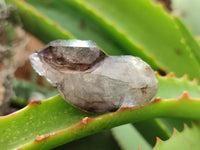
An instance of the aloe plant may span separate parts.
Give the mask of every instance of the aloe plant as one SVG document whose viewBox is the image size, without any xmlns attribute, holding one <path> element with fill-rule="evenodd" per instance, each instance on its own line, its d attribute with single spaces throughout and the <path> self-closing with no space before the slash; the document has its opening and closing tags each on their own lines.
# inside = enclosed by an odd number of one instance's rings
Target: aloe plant
<svg viewBox="0 0 200 150">
<path fill-rule="evenodd" d="M 171 16 L 162 6 L 149 0 L 128 0 L 124 1 L 118 0 L 102 1 L 82 0 L 62 0 L 58 1 L 54 0 L 49 1 L 43 0 L 7 0 L 7 2 L 16 6 L 22 20 L 25 29 L 32 34 L 45 43 L 57 39 L 69 39 L 73 38 L 94 40 L 108 55 L 131 55 L 138 56 L 149 63 L 154 70 L 168 75 L 164 77 L 157 74 L 157 78 L 159 82 L 159 88 L 157 94 L 151 103 L 142 105 L 137 107 L 123 107 L 116 112 L 99 115 L 86 113 L 72 106 L 62 99 L 60 95 L 41 101 L 33 101 L 26 107 L 12 114 L 0 118 L 0 149 L 51 149 L 56 147 L 79 139 L 99 132 L 107 129 L 111 129 L 111 133 L 121 149 L 136 149 L 140 148 L 145 149 L 173 149 L 177 148 L 186 149 L 189 145 L 188 141 L 193 141 L 193 149 L 200 149 L 197 141 L 199 138 L 200 101 L 200 89 L 196 80 L 200 78 L 200 48 L 198 43 L 179 18 Z M 172 132 L 176 129 L 183 132 Z M 179 140 L 173 145 L 169 144 Z M 188 137 L 183 139 L 181 135 Z M 181 147 L 184 141 L 185 146 Z"/>
</svg>

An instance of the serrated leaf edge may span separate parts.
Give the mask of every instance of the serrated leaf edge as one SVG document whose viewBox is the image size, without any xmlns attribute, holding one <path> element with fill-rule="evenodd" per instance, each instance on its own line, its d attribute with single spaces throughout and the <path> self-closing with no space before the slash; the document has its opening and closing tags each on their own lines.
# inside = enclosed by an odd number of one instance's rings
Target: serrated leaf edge
<svg viewBox="0 0 200 150">
<path fill-rule="evenodd" d="M 153 150 L 159 145 L 169 140 L 173 137 L 180 133 L 184 132 L 186 130 L 193 128 L 195 125 L 195 123 L 192 123 L 192 127 L 190 127 L 186 124 L 184 122 L 184 127 L 182 131 L 180 132 L 175 128 L 173 128 L 173 132 L 170 138 L 169 139 L 164 141 L 165 140 L 162 140 L 158 137 L 156 137 L 156 143 L 153 149 Z"/>
<path fill-rule="evenodd" d="M 26 149 L 28 145 L 29 146 L 36 143 L 45 142 L 45 140 L 50 139 L 48 138 L 53 138 L 59 135 L 60 134 L 76 134 L 76 138 L 72 139 L 69 141 L 67 141 L 67 142 L 83 137 L 79 132 L 84 132 L 91 131 L 90 126 L 92 126 L 92 124 L 99 124 L 103 119 L 107 119 L 111 117 L 130 112 L 134 111 L 138 111 L 139 109 L 143 108 L 156 104 L 163 103 L 167 103 L 171 101 L 173 102 L 176 101 L 181 102 L 196 101 L 200 101 L 200 99 L 194 99 L 190 97 L 189 96 L 187 92 L 183 92 L 180 96 L 174 99 L 170 99 L 164 100 L 160 98 L 156 98 L 155 100 L 150 103 L 139 106 L 134 107 L 124 106 L 122 108 L 115 112 L 102 115 L 95 118 L 91 118 L 87 117 L 83 118 L 80 122 L 70 127 L 63 130 L 48 134 L 42 135 L 38 135 L 33 142 L 19 148 L 17 149 Z M 93 134 L 102 130 L 111 128 L 122 124 L 129 123 L 126 121 L 122 121 L 122 123 L 115 124 L 114 126 L 113 125 L 109 126 L 101 127 L 96 131 L 89 132 L 91 133 L 89 134 Z M 162 117 L 162 113 L 161 115 L 157 114 L 154 114 L 156 115 L 152 117 Z M 176 132 L 175 128 L 174 130 L 174 134 Z M 30 105 L 26 107 L 29 107 L 33 105 Z M 140 119 L 138 120 L 142 120 L 144 119 Z M 166 117 L 165 114 L 164 117 Z M 200 116 L 199 117 L 200 119 Z"/>
</svg>

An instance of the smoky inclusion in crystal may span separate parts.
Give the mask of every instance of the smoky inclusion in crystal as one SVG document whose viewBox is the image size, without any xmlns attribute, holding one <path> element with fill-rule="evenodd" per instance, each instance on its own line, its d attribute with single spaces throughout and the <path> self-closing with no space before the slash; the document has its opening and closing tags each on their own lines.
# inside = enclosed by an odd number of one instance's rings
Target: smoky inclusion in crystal
<svg viewBox="0 0 200 150">
<path fill-rule="evenodd" d="M 155 76 L 154 72 L 148 64 L 137 57 L 131 56 L 108 56 L 98 48 L 94 42 L 89 40 L 57 40 L 51 42 L 41 50 L 38 50 L 30 56 L 31 63 L 34 69 L 41 75 L 46 77 L 52 84 L 57 87 L 62 97 L 69 103 L 85 111 L 95 113 L 100 113 L 116 111 L 118 109 L 123 106 L 135 106 L 144 104 L 150 101 L 156 94 L 158 86 L 158 82 Z"/>
</svg>

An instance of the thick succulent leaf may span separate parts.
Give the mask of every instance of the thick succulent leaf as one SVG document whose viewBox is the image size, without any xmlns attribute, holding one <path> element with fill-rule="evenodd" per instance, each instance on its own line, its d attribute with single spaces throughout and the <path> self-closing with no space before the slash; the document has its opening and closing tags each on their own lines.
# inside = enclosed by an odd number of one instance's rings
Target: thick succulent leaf
<svg viewBox="0 0 200 150">
<path fill-rule="evenodd" d="M 166 76 L 162 77 L 158 75 L 157 74 L 157 78 L 159 82 L 159 87 L 157 93 L 155 97 L 161 97 L 163 99 L 168 99 L 172 98 L 177 97 L 182 94 L 183 91 L 187 91 L 187 92 L 191 97 L 195 98 L 199 98 L 200 96 L 200 89 L 197 78 L 192 81 L 189 81 L 187 75 L 185 75 L 181 78 L 176 78 L 173 73 L 171 73 Z"/>
<path fill-rule="evenodd" d="M 24 27 L 26 30 L 34 35 L 44 42 L 47 43 L 53 40 L 60 39 L 67 39 L 71 38 L 86 39 L 92 40 L 96 42 L 104 49 L 110 50 L 105 52 L 109 53 L 107 54 L 118 55 L 125 54 L 122 49 L 118 49 L 117 46 L 118 44 L 116 43 L 106 35 L 108 33 L 102 31 L 99 26 L 95 23 L 91 21 L 90 16 L 85 14 L 81 6 L 73 4 L 73 1 L 65 1 L 67 2 L 59 1 L 54 0 L 50 2 L 44 1 L 27 1 L 32 4 L 34 7 L 24 1 L 16 0 L 11 0 L 13 1 L 8 0 L 8 2 L 12 2 L 14 4 L 18 7 L 18 12 L 20 13 Z M 54 30 L 53 26 L 54 26 L 59 28 L 58 32 L 56 29 Z"/>
<path fill-rule="evenodd" d="M 146 139 L 153 145 L 155 144 L 156 136 L 160 137 L 162 140 L 166 140 L 170 137 L 173 132 L 173 128 L 175 128 L 182 132 L 183 128 L 183 124 L 186 123 L 187 125 L 191 124 L 190 120 L 187 119 L 159 118 L 158 119 L 145 121 L 140 123 L 136 123 L 135 125 L 144 136 L 148 138 Z M 196 98 L 200 97 L 200 88 L 198 84 L 196 79 L 195 78 L 192 82 L 188 82 L 188 78 L 185 74 L 182 78 L 177 79 L 173 74 L 169 74 L 168 76 L 159 78 L 159 88 L 156 97 L 160 97 L 164 99 L 167 99 L 175 97 L 181 94 L 183 90 L 184 91 L 187 91 L 191 97 L 196 97 Z M 149 128 L 154 127 L 150 130 L 145 129 L 145 124 L 149 124 Z M 165 89 L 164 91 L 163 88 L 167 88 L 167 93 Z M 153 130 L 156 126 L 157 130 Z M 177 86 L 172 86 L 175 85 Z"/>
<path fill-rule="evenodd" d="M 19 1 L 15 3 L 19 12 L 21 12 L 21 18 L 23 19 L 29 18 L 29 20 L 27 21 L 22 20 L 23 22 L 23 27 L 31 33 L 34 33 L 34 35 L 44 42 L 49 42 L 49 40 L 53 40 L 52 37 L 54 37 L 54 39 L 60 38 L 67 39 L 73 38 L 73 36 L 68 32 L 62 28 L 54 22 L 34 9 L 34 8 L 22 1 Z"/>
<path fill-rule="evenodd" d="M 11 149 L 21 147 L 20 149 L 49 149 L 57 146 L 94 133 L 120 125 L 131 122 L 135 122 L 156 117 L 176 117 L 194 119 L 200 119 L 199 111 L 200 103 L 200 99 L 191 99 L 185 94 L 178 99 L 172 99 L 164 101 L 157 99 L 150 104 L 139 107 L 132 108 L 124 107 L 120 110 L 116 112 L 103 115 L 98 117 L 92 118 L 84 117 L 82 121 L 76 124 L 80 118 L 85 116 L 84 113 L 75 115 L 78 111 L 77 109 L 73 108 L 62 99 L 59 96 L 45 101 L 42 101 L 41 104 L 34 104 L 17 113 L 7 117 L 0 119 L 1 129 L 1 148 L 6 149 Z M 53 112 L 49 112 L 50 109 L 46 108 L 48 104 Z M 61 103 L 60 107 L 54 103 Z M 70 110 L 69 114 L 70 116 L 65 113 Z M 62 111 L 64 115 L 60 115 Z M 87 116 L 94 117 L 88 114 Z M 21 125 L 24 127 L 20 129 Z M 21 145 L 28 144 L 25 146 Z M 54 109 L 51 107 L 55 107 Z M 192 110 L 189 108 L 193 108 Z"/>
<path fill-rule="evenodd" d="M 163 140 L 166 140 L 170 138 L 173 132 L 174 127 L 175 128 L 180 131 L 182 131 L 184 126 L 184 124 L 191 125 L 191 120 L 187 119 L 173 118 L 155 118 L 157 119 L 152 119 L 139 122 L 137 122 L 133 124 L 136 129 L 141 133 L 146 140 L 147 141 L 153 146 L 154 146 L 156 142 L 156 138 L 158 137 Z"/>
<path fill-rule="evenodd" d="M 27 107 L 15 113 L 0 118 L 0 149 L 13 149 L 18 147 L 22 147 L 22 149 L 49 149 L 80 138 L 89 135 L 96 133 L 105 129 L 109 129 L 113 127 L 132 122 L 132 123 L 158 117 L 164 117 L 196 119 L 200 119 L 200 99 L 190 99 L 185 92 L 181 97 L 162 100 L 158 98 L 149 104 L 131 108 L 127 107 L 123 107 L 117 112 L 105 114 L 106 115 L 89 114 L 78 109 L 70 105 L 59 96 L 38 102 L 36 101 L 31 102 Z M 198 85 L 194 82 L 188 82 L 186 78 L 177 79 L 174 77 L 158 77 L 159 83 L 162 90 L 157 92 L 160 97 L 166 97 L 162 91 L 168 91 L 171 96 L 170 92 L 169 88 L 176 87 L 178 90 L 180 86 L 186 88 L 181 90 L 186 90 L 190 93 L 192 97 L 198 94 L 200 94 Z M 176 91 L 174 91 L 174 96 L 178 95 Z M 161 85 L 166 84 L 167 86 Z"/>
<path fill-rule="evenodd" d="M 62 0 L 58 1 L 54 0 L 50 1 L 42 0 L 31 0 L 23 2 L 19 0 L 7 0 L 17 5 L 26 29 L 30 32 L 36 35 L 41 39 L 43 39 L 37 34 L 42 34 L 42 37 L 46 37 L 46 41 L 55 39 L 59 37 L 59 33 L 57 33 L 58 37 L 53 35 L 54 30 L 48 30 L 52 33 L 47 33 L 46 26 L 40 25 L 42 21 L 36 14 L 47 17 L 43 18 L 57 23 L 59 27 L 71 33 L 73 37 L 81 39 L 92 39 L 110 55 L 129 54 L 138 56 L 150 63 L 153 68 L 156 69 L 160 68 L 169 72 L 175 72 L 176 76 L 181 76 L 186 73 L 187 73 L 191 79 L 195 77 L 200 78 L 199 62 L 198 61 L 200 56 L 193 53 L 194 45 L 197 52 L 199 53 L 200 48 L 199 46 L 192 36 L 185 37 L 185 31 L 188 32 L 184 25 L 180 27 L 176 20 L 168 14 L 159 6 L 148 0 L 129 0 L 123 3 L 121 0 L 109 1 L 103 0 L 99 1 L 83 0 L 73 0 L 75 1 Z M 39 24 L 37 30 L 31 30 L 35 28 L 35 24 Z M 30 24 L 33 20 L 38 22 Z M 29 3 L 30 5 L 25 5 L 25 2 Z M 38 29 L 41 32 L 37 32 Z M 31 5 L 35 8 L 29 6 Z"/>
<path fill-rule="evenodd" d="M 194 55 L 189 56 L 193 59 L 197 58 L 196 59 L 200 64 L 200 56 L 199 43 L 197 42 L 193 42 L 193 37 L 189 31 L 188 31 L 180 20 L 181 19 L 175 18 L 174 18 L 176 22 L 178 27 L 182 33 L 182 34 L 184 38 L 184 40 L 182 41 L 185 45 L 187 50 L 192 52 L 193 54 Z"/>
<path fill-rule="evenodd" d="M 163 140 L 167 140 L 171 135 L 173 131 L 173 128 L 177 128 L 180 132 L 183 128 L 183 124 L 185 123 L 190 124 L 190 121 L 189 121 L 185 119 L 177 119 L 167 118 L 169 119 L 163 118 L 157 118 L 155 119 L 147 120 L 140 122 L 135 123 L 134 125 L 137 129 L 146 139 L 151 145 L 155 145 L 156 141 L 156 137 L 158 137 L 162 139 Z M 195 78 L 192 82 L 188 82 L 187 76 L 183 76 L 183 77 L 178 79 L 172 74 L 168 74 L 170 75 L 163 77 L 159 77 L 158 75 L 159 82 L 159 86 L 158 91 L 156 95 L 156 97 L 160 97 L 164 99 L 170 99 L 168 98 L 178 97 L 183 91 L 187 91 L 191 97 L 196 97 L 196 98 L 200 97 L 200 89 L 196 79 Z"/>
<path fill-rule="evenodd" d="M 81 139 L 65 144 L 61 146 L 57 147 L 54 149 L 52 150 L 121 150 L 113 136 L 111 132 L 112 131 L 107 130 L 105 131 L 103 131 L 96 134 L 91 135 Z"/>
<path fill-rule="evenodd" d="M 139 149 L 150 150 L 153 148 L 150 145 L 138 131 L 130 124 L 125 124 L 127 125 L 121 125 L 123 126 L 116 127 L 111 130 L 114 136 L 121 148 L 121 149 L 126 150 L 134 150 Z"/>
<path fill-rule="evenodd" d="M 194 123 L 191 128 L 185 125 L 184 130 L 182 132 L 178 132 L 175 128 L 173 134 L 173 135 L 170 139 L 166 141 L 161 141 L 158 137 L 156 147 L 155 145 L 154 150 L 164 150 L 175 149 L 188 150 L 190 149 L 195 150 L 199 150 L 200 148 L 199 139 L 200 141 L 200 128 L 199 123 Z"/>
<path fill-rule="evenodd" d="M 122 3 L 120 0 L 107 2 L 106 0 L 99 1 L 85 0 L 77 0 L 85 3 L 85 5 L 89 7 L 94 9 L 96 13 L 103 16 L 107 22 L 114 23 L 117 28 L 118 29 L 125 32 L 130 40 L 134 43 L 143 47 L 148 55 L 156 58 L 156 61 L 168 71 L 172 71 L 179 75 L 183 75 L 186 70 L 184 69 L 189 69 L 188 62 L 183 62 L 186 60 L 193 60 L 192 64 L 198 66 L 197 61 L 190 56 L 194 56 L 191 52 L 191 50 L 187 49 L 187 45 L 190 49 L 190 45 L 184 43 L 185 38 L 182 32 L 179 27 L 171 16 L 164 12 L 161 7 L 155 5 L 149 0 L 142 0 L 144 1 L 136 0 L 132 1 L 130 0 Z M 195 77 L 194 75 L 200 74 L 196 72 L 190 77 Z M 193 38 L 192 37 L 193 43 L 196 43 Z M 115 3 L 115 5 L 111 4 Z M 174 61 L 168 61 L 173 60 Z"/>
<path fill-rule="evenodd" d="M 159 119 L 157 118 L 155 119 L 150 119 L 143 121 L 137 122 L 133 124 L 134 126 L 143 137 L 144 139 L 145 137 L 146 141 L 153 146 L 154 146 L 156 142 L 156 138 L 158 137 L 162 139 L 163 140 L 167 140 L 171 135 L 171 134 L 168 128 L 167 129 L 168 125 L 164 123 Z M 172 129 L 174 127 L 173 125 Z M 164 119 L 166 119 L 165 117 Z M 169 122 L 171 122 L 170 120 Z"/>
</svg>

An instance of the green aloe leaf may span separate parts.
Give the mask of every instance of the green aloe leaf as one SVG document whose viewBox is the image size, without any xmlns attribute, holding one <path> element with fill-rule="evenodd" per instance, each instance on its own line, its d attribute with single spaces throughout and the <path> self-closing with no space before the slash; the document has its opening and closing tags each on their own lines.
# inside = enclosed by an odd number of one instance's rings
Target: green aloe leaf
<svg viewBox="0 0 200 150">
<path fill-rule="evenodd" d="M 162 140 L 166 140 L 172 135 L 173 129 L 173 128 L 177 128 L 179 131 L 183 130 L 183 124 L 186 123 L 190 126 L 190 122 L 186 119 L 182 119 L 162 118 L 157 118 L 155 119 L 147 120 L 140 122 L 134 123 L 134 125 L 137 129 L 146 139 L 152 146 L 155 145 L 156 141 L 156 137 L 160 137 Z M 168 76 L 164 77 L 159 77 L 158 75 L 159 83 L 159 88 L 156 97 L 160 97 L 164 99 L 168 99 L 172 98 L 177 97 L 184 91 L 188 91 L 189 95 L 196 98 L 200 97 L 200 89 L 198 84 L 197 83 L 196 79 L 195 78 L 192 82 L 188 82 L 188 79 L 186 75 L 181 78 L 177 79 L 173 74 L 169 74 Z"/>
<path fill-rule="evenodd" d="M 91 135 L 69 143 L 63 145 L 55 148 L 54 150 L 63 150 L 67 149 L 72 150 L 95 150 L 93 149 L 98 150 L 121 150 L 113 136 L 110 130 L 106 130 L 101 132 L 100 132 L 96 134 Z"/>
<path fill-rule="evenodd" d="M 171 71 L 175 72 L 178 76 L 182 75 L 186 72 L 192 77 L 199 76 L 197 72 L 188 73 L 192 71 L 187 71 L 184 69 L 189 69 L 189 66 L 187 67 L 188 64 L 185 65 L 184 60 L 192 60 L 191 64 L 192 63 L 195 67 L 195 63 L 198 67 L 198 59 L 194 59 L 195 57 L 191 50 L 193 48 L 187 43 L 183 42 L 185 41 L 184 33 L 176 22 L 173 17 L 168 14 L 159 6 L 154 4 L 149 0 L 135 0 L 133 1 L 129 0 L 122 4 L 121 0 L 107 2 L 106 0 L 99 1 L 85 0 L 78 0 L 79 2 L 83 2 L 88 7 L 93 9 L 99 15 L 103 16 L 107 22 L 111 22 L 116 25 L 117 29 L 125 32 L 127 36 L 134 44 L 139 45 L 144 49 L 147 55 L 155 58 L 159 65 L 163 67 L 164 70 Z M 190 44 L 197 43 L 191 36 L 190 38 L 192 43 Z M 111 5 L 112 5 L 112 9 L 109 9 Z M 174 61 L 168 61 L 172 59 Z M 111 4 L 115 3 L 115 5 Z"/>
<path fill-rule="evenodd" d="M 182 132 L 178 132 L 175 128 L 174 131 L 173 135 L 169 140 L 165 141 L 161 141 L 158 137 L 156 147 L 155 145 L 154 150 L 164 150 L 175 149 L 188 150 L 190 149 L 195 150 L 199 150 L 200 148 L 199 142 L 200 138 L 200 128 L 199 123 L 193 123 L 192 127 L 190 129 L 189 127 L 185 125 L 184 130 Z"/>
<path fill-rule="evenodd" d="M 95 41 L 104 51 L 110 55 L 126 54 L 139 56 L 150 64 L 155 69 L 161 69 L 170 72 L 174 72 L 177 76 L 181 76 L 186 73 L 188 74 L 190 78 L 200 78 L 199 62 L 200 58 L 200 47 L 184 26 L 179 23 L 176 18 L 174 18 L 165 12 L 161 6 L 156 4 L 149 0 L 127 0 L 125 3 L 120 0 L 110 1 L 103 0 L 99 1 L 85 0 L 76 0 L 72 1 L 66 0 L 62 0 L 58 1 L 54 0 L 49 1 L 43 0 L 28 0 L 24 1 L 16 0 L 6 0 L 13 3 L 18 6 L 25 29 L 32 33 L 45 42 L 59 38 L 69 38 L 90 39 Z M 52 25 L 56 25 L 59 31 L 53 29 Z M 71 34 L 63 36 L 66 32 Z"/>
<path fill-rule="evenodd" d="M 175 77 L 173 73 L 171 73 L 166 76 L 162 77 L 158 75 L 157 74 L 157 78 L 159 82 L 159 86 L 158 91 L 155 97 L 161 97 L 163 99 L 168 99 L 180 96 L 183 92 L 183 91 L 187 91 L 187 92 L 191 97 L 195 98 L 199 98 L 200 96 L 200 88 L 198 82 L 198 80 L 194 79 L 193 81 L 189 81 L 187 75 L 182 76 L 184 77 L 179 78 Z"/>
<path fill-rule="evenodd" d="M 27 107 L 15 113 L 0 118 L 0 149 L 12 149 L 20 147 L 23 149 L 49 149 L 95 133 L 117 126 L 128 123 L 132 123 L 158 117 L 165 117 L 195 119 L 200 119 L 200 111 L 199 113 L 200 102 L 198 98 L 193 99 L 189 97 L 185 92 L 181 97 L 162 100 L 158 98 L 149 104 L 131 108 L 127 107 L 123 107 L 117 112 L 105 114 L 106 115 L 89 114 L 78 109 L 72 106 L 62 99 L 59 95 L 49 99 L 37 102 L 37 101 L 31 102 Z M 162 91 L 169 90 L 168 91 L 172 98 L 172 94 L 169 89 L 172 87 L 176 87 L 176 89 L 187 90 L 192 97 L 198 96 L 200 88 L 198 86 L 196 82 L 190 82 L 185 78 L 178 79 L 170 76 L 164 77 L 157 76 L 161 90 L 157 92 L 159 97 L 166 97 Z M 174 98 L 180 93 L 174 92 Z M 168 84 L 168 86 L 163 86 L 163 84 Z"/>
<path fill-rule="evenodd" d="M 121 149 L 126 150 L 132 150 L 137 149 L 152 150 L 152 148 L 151 146 L 137 130 L 131 124 L 127 124 L 125 125 L 121 125 L 123 126 L 116 127 L 111 130 L 114 136 L 121 148 Z"/>
<path fill-rule="evenodd" d="M 171 135 L 170 130 L 172 128 L 174 128 L 174 123 L 172 127 L 165 123 L 165 122 L 163 123 L 160 119 L 156 118 L 154 119 L 150 119 L 134 123 L 133 125 L 137 130 L 143 137 L 144 138 L 146 139 L 151 146 L 154 146 L 156 142 L 156 138 L 158 137 L 163 140 L 167 140 Z M 167 123 L 169 122 L 171 126 L 171 120 L 169 121 L 167 121 Z M 165 117 L 164 120 L 166 119 Z"/>
</svg>

